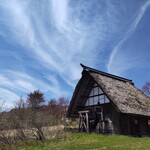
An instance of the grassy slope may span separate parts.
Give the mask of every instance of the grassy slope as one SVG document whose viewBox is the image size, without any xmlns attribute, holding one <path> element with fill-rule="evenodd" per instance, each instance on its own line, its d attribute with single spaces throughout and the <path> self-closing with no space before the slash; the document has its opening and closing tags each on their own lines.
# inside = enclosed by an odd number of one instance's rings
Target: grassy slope
<svg viewBox="0 0 150 150">
<path fill-rule="evenodd" d="M 72 134 L 71 134 L 66 138 L 49 141 L 51 140 L 48 140 L 43 142 L 25 143 L 21 143 L 18 147 L 19 150 L 83 150 L 87 149 L 92 150 L 99 150 L 103 149 L 108 150 L 106 149 L 113 150 L 149 150 L 150 148 L 150 138 L 137 138 L 125 136 L 109 135 L 111 136 L 106 135 L 94 134 L 74 133 Z"/>
</svg>

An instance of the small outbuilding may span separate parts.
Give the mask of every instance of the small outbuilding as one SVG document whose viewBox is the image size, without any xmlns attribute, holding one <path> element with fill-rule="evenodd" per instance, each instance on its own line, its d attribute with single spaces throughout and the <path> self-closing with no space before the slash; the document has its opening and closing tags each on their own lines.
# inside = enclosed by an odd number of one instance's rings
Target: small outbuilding
<svg viewBox="0 0 150 150">
<path fill-rule="evenodd" d="M 68 108 L 67 117 L 74 118 L 79 118 L 79 131 L 92 132 L 115 134 L 120 134 L 138 136 L 146 136 L 150 135 L 150 99 L 142 91 L 135 87 L 133 82 L 131 80 L 114 75 L 103 72 L 86 66 L 81 64 L 82 68 L 83 66 L 82 76 L 77 84 L 73 94 L 72 99 Z"/>
</svg>

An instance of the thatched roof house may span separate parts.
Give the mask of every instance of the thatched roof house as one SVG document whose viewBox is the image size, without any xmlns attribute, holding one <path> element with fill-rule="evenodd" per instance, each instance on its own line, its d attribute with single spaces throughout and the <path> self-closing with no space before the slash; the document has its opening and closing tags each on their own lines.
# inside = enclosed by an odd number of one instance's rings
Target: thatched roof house
<svg viewBox="0 0 150 150">
<path fill-rule="evenodd" d="M 78 83 L 76 87 L 71 101 L 68 110 L 67 117 L 80 117 L 81 121 L 80 122 L 79 128 L 89 128 L 90 131 L 90 122 L 88 115 L 88 121 L 83 121 L 82 117 L 86 118 L 85 117 L 87 111 L 84 110 L 90 109 L 91 110 L 87 113 L 90 117 L 90 113 L 96 113 L 95 121 L 95 125 L 91 127 L 93 129 L 97 128 L 97 124 L 101 121 L 102 130 L 100 131 L 105 132 L 106 124 L 107 120 L 111 121 L 110 129 L 106 129 L 110 131 L 108 132 L 127 134 L 131 134 L 135 135 L 136 134 L 145 135 L 149 134 L 150 108 L 150 99 L 142 91 L 135 87 L 133 82 L 131 80 L 110 74 L 88 67 L 81 64 L 83 68 L 82 76 Z M 98 106 L 101 113 L 98 113 L 96 109 Z M 97 119 L 98 114 L 101 114 L 100 119 Z M 100 124 L 99 127 L 100 129 Z"/>
</svg>

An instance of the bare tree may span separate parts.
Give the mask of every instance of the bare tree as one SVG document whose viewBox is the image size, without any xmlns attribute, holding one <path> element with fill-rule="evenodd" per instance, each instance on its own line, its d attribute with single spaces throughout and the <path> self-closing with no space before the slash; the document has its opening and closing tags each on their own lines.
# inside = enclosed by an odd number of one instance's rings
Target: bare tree
<svg viewBox="0 0 150 150">
<path fill-rule="evenodd" d="M 56 126 L 58 127 L 55 131 L 49 128 L 49 125 L 54 125 L 52 126 L 58 125 L 62 125 L 62 121 L 68 105 L 68 100 L 61 96 L 58 100 L 52 99 L 49 101 L 48 105 L 44 104 L 45 101 L 44 94 L 38 90 L 33 92 L 29 93 L 27 99 L 25 100 L 21 97 L 18 101 L 17 99 L 16 107 L 11 110 L 8 112 L 0 112 L 0 143 L 7 144 L 13 144 L 19 141 L 35 140 L 35 138 L 39 140 L 43 140 L 51 134 L 51 135 L 56 134 L 55 136 L 59 136 L 60 134 L 60 126 Z M 0 109 L 2 109 L 2 103 L 1 105 Z"/>
<path fill-rule="evenodd" d="M 38 108 L 45 102 L 44 93 L 40 92 L 42 91 L 37 90 L 28 94 L 27 102 L 28 106 L 35 109 Z"/>
<path fill-rule="evenodd" d="M 60 115 L 61 119 L 65 119 L 68 106 L 69 103 L 68 99 L 67 99 L 64 97 L 60 97 L 58 100 L 58 106 L 60 107 L 59 111 L 60 110 L 61 117 Z"/>
<path fill-rule="evenodd" d="M 17 123 L 16 127 L 17 133 L 16 131 L 17 135 L 17 136 L 20 140 L 25 141 L 27 138 L 25 134 L 23 129 L 27 128 L 28 126 L 26 120 L 27 117 L 26 112 L 25 101 L 21 96 L 20 99 L 19 99 L 17 104 L 16 111 L 15 115 L 12 117 L 16 116 L 16 119 L 14 119 Z"/>
<path fill-rule="evenodd" d="M 11 120 L 10 122 L 8 122 L 10 115 L 10 113 L 1 111 L 3 110 L 3 103 L 1 103 L 0 108 L 1 109 L 0 112 L 0 144 L 2 144 L 4 146 L 6 144 L 8 145 L 14 143 L 14 138 L 10 135 L 13 133 L 9 130 L 12 128 L 12 124 Z"/>
<path fill-rule="evenodd" d="M 54 125 L 58 124 L 61 124 L 63 120 L 64 122 L 65 118 L 65 117 L 68 105 L 68 100 L 66 98 L 62 97 L 61 96 L 58 100 L 52 99 L 49 101 L 48 106 L 49 112 L 51 117 L 51 121 L 53 125 L 56 124 Z"/>
<path fill-rule="evenodd" d="M 50 100 L 48 104 L 48 109 L 51 116 L 55 116 L 56 118 L 57 111 L 58 113 L 57 106 L 57 101 L 54 99 L 50 99 Z"/>
<path fill-rule="evenodd" d="M 144 86 L 143 85 L 142 90 L 149 98 L 150 96 L 150 82 L 146 82 Z"/>
<path fill-rule="evenodd" d="M 41 109 L 40 109 L 41 107 L 44 103 L 45 102 L 44 93 L 40 92 L 42 91 L 37 90 L 28 94 L 27 103 L 29 107 L 28 109 L 28 113 L 30 113 L 29 120 L 29 124 L 34 128 L 36 128 L 36 138 L 40 140 L 46 139 L 45 138 L 42 128 L 43 124 L 43 121 L 44 117 L 43 119 L 41 118 L 45 116 L 41 116 L 42 112 L 41 114 Z"/>
</svg>

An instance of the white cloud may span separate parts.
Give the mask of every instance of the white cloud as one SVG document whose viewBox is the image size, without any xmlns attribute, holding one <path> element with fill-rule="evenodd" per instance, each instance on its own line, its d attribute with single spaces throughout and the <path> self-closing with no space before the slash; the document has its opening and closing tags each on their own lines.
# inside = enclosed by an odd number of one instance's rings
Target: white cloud
<svg viewBox="0 0 150 150">
<path fill-rule="evenodd" d="M 137 66 L 137 61 L 138 60 L 134 61 L 135 58 L 132 59 L 134 60 L 129 60 L 129 57 L 126 56 L 126 58 L 121 56 L 120 52 L 122 49 L 123 44 L 124 44 L 129 37 L 133 34 L 137 27 L 145 12 L 150 5 L 150 1 L 148 0 L 140 9 L 135 18 L 133 21 L 133 22 L 130 27 L 126 34 L 119 42 L 112 51 L 108 62 L 107 67 L 108 72 L 109 72 L 120 75 L 126 70 L 134 67 Z"/>
<path fill-rule="evenodd" d="M 4 88 L 0 88 L 0 102 L 3 103 L 4 103 L 2 110 L 3 109 L 7 110 L 13 108 L 15 103 L 14 102 L 19 99 L 19 96 L 15 93 L 11 91 Z"/>
<path fill-rule="evenodd" d="M 7 37 L 12 43 L 16 43 L 24 48 L 24 53 L 31 58 L 34 58 L 34 66 L 28 62 L 28 58 L 22 60 L 23 66 L 18 65 L 11 71 L 5 70 L 0 72 L 0 79 L 1 81 L 0 86 L 15 93 L 30 92 L 37 89 L 52 93 L 58 96 L 68 94 L 59 81 L 58 76 L 68 84 L 72 88 L 80 77 L 81 69 L 78 63 L 83 63 L 86 65 L 94 66 L 101 63 L 103 60 L 100 54 L 105 51 L 104 47 L 108 44 L 107 40 L 111 41 L 115 36 L 110 37 L 110 34 L 116 33 L 119 27 L 117 23 L 116 19 L 112 18 L 111 13 L 107 17 L 107 12 L 103 14 L 103 9 L 101 5 L 96 5 L 99 9 L 93 11 L 94 6 L 92 6 L 93 2 L 89 1 L 79 2 L 71 5 L 71 0 L 58 0 L 40 1 L 27 0 L 23 1 L 17 0 L 5 0 L 0 6 L 1 10 L 3 10 L 3 14 L 0 19 L 0 23 L 4 25 L 8 29 L 10 33 L 4 33 L 0 28 L 0 34 Z M 144 5 L 127 34 L 114 49 L 109 60 L 109 63 L 107 67 L 109 71 L 115 69 L 112 68 L 116 54 L 124 42 L 135 29 L 141 19 L 149 4 L 150 3 Z M 32 68 L 36 69 L 36 73 L 41 73 L 44 77 L 36 78 L 34 74 L 28 72 L 28 65 L 32 70 Z M 19 51 L 13 53 L 17 59 Z M 125 67 L 129 67 L 126 60 L 124 60 Z M 119 72 L 123 71 L 117 63 L 117 68 L 120 68 Z M 110 4 L 106 4 L 109 10 Z M 91 10 L 95 13 L 96 14 L 92 14 Z M 47 75 L 52 73 L 53 76 Z M 11 47 L 8 51 L 12 51 Z M 42 79 L 46 77 L 46 81 Z M 8 53 L 9 56 L 12 52 Z M 116 73 L 119 70 L 115 70 Z M 53 74 L 57 74 L 57 76 L 53 75 Z"/>
<path fill-rule="evenodd" d="M 66 26 L 66 25 L 68 21 L 68 13 L 69 15 L 68 10 L 68 4 L 69 0 L 62 0 L 64 1 L 60 0 L 51 0 L 52 10 L 52 14 L 54 15 L 52 15 L 56 26 L 58 29 L 59 30 L 62 32 L 62 31 L 67 29 Z"/>
<path fill-rule="evenodd" d="M 84 63 L 87 65 L 94 66 L 97 62 L 101 63 L 99 58 L 97 55 L 103 51 L 102 46 L 97 50 L 98 41 L 99 42 L 103 41 L 103 38 L 107 36 L 106 31 L 105 21 L 105 17 L 99 17 L 99 13 L 96 18 L 91 21 L 91 24 L 85 23 L 82 19 L 83 16 L 84 20 L 88 19 L 90 14 L 86 6 L 91 7 L 90 2 L 86 2 L 86 5 L 82 5 L 80 2 L 76 7 L 70 5 L 70 0 L 63 0 L 39 1 L 25 0 L 27 1 L 11 0 L 7 0 L 0 4 L 4 15 L 0 18 L 0 22 L 6 26 L 9 29 L 12 42 L 16 43 L 25 49 L 25 54 L 30 57 L 36 59 L 36 71 L 42 72 L 42 70 L 46 70 L 47 73 L 52 72 L 56 74 L 60 77 L 73 89 L 75 85 L 80 76 L 81 70 L 79 63 Z M 2 82 L 0 83 L 0 87 L 15 93 L 27 93 L 37 89 L 41 89 L 45 92 L 49 92 L 56 96 L 65 95 L 70 95 L 65 90 L 62 85 L 58 81 L 57 76 L 50 77 L 52 76 L 47 77 L 48 82 L 42 80 L 42 77 L 38 79 L 26 71 L 26 64 L 28 60 L 21 59 L 24 66 L 21 68 L 16 68 L 20 66 L 18 65 L 11 71 L 5 70 L 0 72 L 0 78 L 2 78 Z M 41 67 L 39 71 L 38 64 Z M 8 51 L 12 51 L 11 47 Z M 17 53 L 13 54 L 17 56 Z M 29 66 L 32 68 L 32 65 Z M 17 51 L 19 54 L 19 50 Z M 19 70 L 23 72 L 17 71 Z M 1 28 L 0 31 L 1 34 Z"/>
<path fill-rule="evenodd" d="M 55 77 L 49 76 L 47 79 L 50 81 L 48 82 L 45 81 L 45 82 L 28 75 L 28 74 L 20 72 L 14 71 L 5 71 L 4 75 L 1 74 L 0 77 L 0 87 L 3 87 L 1 88 L 0 89 L 0 101 L 6 101 L 5 103 L 5 107 L 9 108 L 15 105 L 15 103 L 13 102 L 17 101 L 22 94 L 21 93 L 26 93 L 26 94 L 35 90 L 39 90 L 38 89 L 45 93 L 51 93 L 51 95 L 55 95 L 57 97 L 64 95 L 63 96 L 69 95 L 68 94 L 65 90 L 61 88 L 59 83 Z M 19 93 L 21 94 L 19 96 Z M 14 94 L 17 93 L 18 93 L 18 94 Z M 23 98 L 25 98 L 24 96 Z"/>
</svg>

